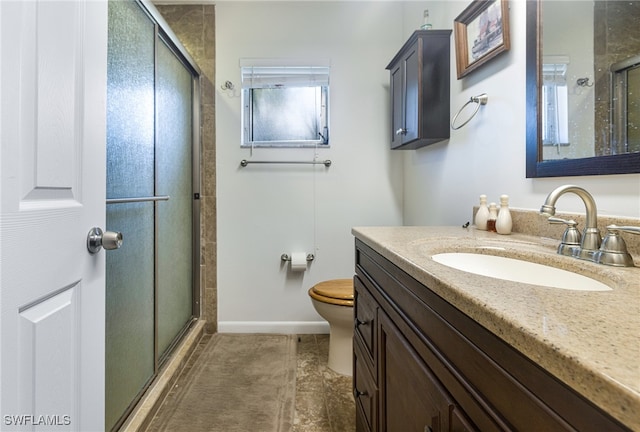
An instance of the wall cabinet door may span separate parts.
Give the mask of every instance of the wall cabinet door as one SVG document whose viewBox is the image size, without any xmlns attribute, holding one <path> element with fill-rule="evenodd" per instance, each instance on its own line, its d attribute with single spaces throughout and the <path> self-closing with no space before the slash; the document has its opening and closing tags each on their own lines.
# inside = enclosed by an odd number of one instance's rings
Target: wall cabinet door
<svg viewBox="0 0 640 432">
<path fill-rule="evenodd" d="M 392 148 L 397 148 L 418 139 L 418 72 L 419 68 L 418 61 L 418 41 L 416 40 L 403 54 L 401 59 L 391 71 L 392 127 Z"/>
<path fill-rule="evenodd" d="M 403 63 L 397 63 L 390 71 L 391 81 L 390 79 L 391 107 L 391 120 L 392 124 L 391 133 L 391 149 L 396 148 L 401 146 L 403 141 L 403 132 L 405 128 L 403 98 L 404 91 L 403 87 L 404 79 L 404 70 Z"/>
<path fill-rule="evenodd" d="M 387 68 L 390 72 L 391 110 L 392 111 L 391 149 L 413 149 L 438 142 L 449 138 L 450 34 L 451 30 L 431 30 L 429 31 L 416 31 L 395 56 Z"/>
<path fill-rule="evenodd" d="M 419 119 L 421 115 L 419 103 L 419 95 L 421 68 L 420 54 L 419 50 L 422 46 L 423 41 L 421 39 L 415 41 L 408 49 L 403 57 L 404 79 L 404 101 L 403 105 L 404 113 L 404 131 L 402 135 L 402 144 L 406 144 L 414 141 L 420 138 L 419 133 Z"/>
</svg>

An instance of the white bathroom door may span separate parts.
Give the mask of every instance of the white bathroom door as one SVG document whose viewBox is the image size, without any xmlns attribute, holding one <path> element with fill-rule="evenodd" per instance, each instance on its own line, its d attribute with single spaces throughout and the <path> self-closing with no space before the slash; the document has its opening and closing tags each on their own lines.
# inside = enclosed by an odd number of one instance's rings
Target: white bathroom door
<svg viewBox="0 0 640 432">
<path fill-rule="evenodd" d="M 2 0 L 0 6 L 0 380 L 0 430 L 73 431 L 98 431 L 104 429 L 104 351 L 105 251 L 89 255 L 86 244 L 87 234 L 93 226 L 105 228 L 105 153 L 107 29 L 107 1 L 41 0 L 10 1 Z"/>
</svg>

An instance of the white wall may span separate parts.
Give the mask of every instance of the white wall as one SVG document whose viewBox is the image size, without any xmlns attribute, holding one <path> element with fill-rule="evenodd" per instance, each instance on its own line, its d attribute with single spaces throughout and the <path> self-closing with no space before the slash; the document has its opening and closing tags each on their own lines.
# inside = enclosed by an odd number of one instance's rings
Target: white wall
<svg viewBox="0 0 640 432">
<path fill-rule="evenodd" d="M 532 179 L 525 179 L 525 53 L 526 43 L 525 0 L 510 1 L 511 49 L 461 80 L 455 78 L 455 50 L 452 42 L 452 64 L 451 109 L 452 115 L 473 95 L 488 93 L 488 103 L 468 125 L 458 131 L 451 131 L 451 140 L 404 154 L 404 225 L 457 225 L 471 220 L 472 206 L 478 204 L 478 196 L 483 193 L 492 201 L 499 202 L 499 194 L 509 194 L 512 207 L 538 210 L 549 192 L 559 185 L 576 184 L 590 190 L 596 201 L 599 214 L 640 218 L 640 174 Z M 429 9 L 438 11 L 437 16 L 431 13 L 436 27 L 451 25 L 456 16 L 468 6 L 468 2 L 454 1 L 430 2 Z M 405 7 L 405 39 L 420 23 L 423 5 L 419 3 L 408 3 Z M 563 196 L 558 203 L 558 211 L 584 212 L 584 206 L 580 200 L 571 196 Z"/>
<path fill-rule="evenodd" d="M 218 300 L 220 331 L 314 331 L 323 329 L 305 291 L 317 281 L 332 278 L 353 276 L 353 240 L 349 229 L 356 225 L 459 225 L 471 219 L 472 207 L 482 192 L 497 202 L 500 193 L 510 194 L 512 207 L 539 209 L 547 194 L 555 187 L 569 182 L 585 187 L 594 195 L 600 214 L 640 217 L 640 175 L 525 179 L 525 0 L 510 1 L 511 49 L 460 81 L 456 79 L 454 37 L 451 46 L 451 104 L 452 114 L 472 96 L 486 92 L 490 101 L 467 126 L 451 133 L 451 140 L 413 151 L 389 151 L 388 73 L 384 67 L 422 20 L 422 10 L 428 7 L 434 28 L 452 28 L 453 19 L 471 2 L 463 1 L 404 2 L 220 2 L 216 7 L 216 118 L 218 218 Z M 322 57 L 331 59 L 331 149 L 318 151 L 320 159 L 330 158 L 334 163 L 330 168 L 278 165 L 239 167 L 240 159 L 313 159 L 315 150 L 254 150 L 240 149 L 240 95 L 219 89 L 226 79 L 240 85 L 238 59 L 247 57 Z M 279 255 L 299 250 L 316 253 L 316 259 L 305 273 L 290 275 L 281 264 Z M 584 212 L 583 204 L 568 195 L 559 201 L 559 210 Z"/>
<path fill-rule="evenodd" d="M 382 2 L 290 2 L 221 2 L 216 7 L 216 108 L 218 251 L 218 302 L 220 331 L 316 331 L 328 328 L 312 307 L 307 291 L 316 282 L 332 278 L 352 278 L 354 265 L 352 225 L 400 225 L 402 221 L 402 154 L 389 152 L 389 100 L 387 64 L 402 43 L 402 6 Z M 330 105 L 330 148 L 318 150 L 318 160 L 331 159 L 333 166 L 261 165 L 238 166 L 241 159 L 269 160 L 312 160 L 315 149 L 259 149 L 240 149 L 240 92 L 222 91 L 220 87 L 227 79 L 240 86 L 239 59 L 256 57 L 329 58 L 331 62 Z M 281 263 L 280 255 L 295 251 L 314 253 L 316 257 L 305 273 L 290 274 Z"/>
</svg>

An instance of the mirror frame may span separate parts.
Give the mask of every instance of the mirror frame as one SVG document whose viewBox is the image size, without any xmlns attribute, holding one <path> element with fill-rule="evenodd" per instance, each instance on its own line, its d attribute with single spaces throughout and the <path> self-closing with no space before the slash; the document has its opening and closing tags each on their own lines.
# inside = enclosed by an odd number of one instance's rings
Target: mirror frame
<svg viewBox="0 0 640 432">
<path fill-rule="evenodd" d="M 526 178 L 620 174 L 640 173 L 640 152 L 624 154 L 574 159 L 569 159 L 542 161 L 542 147 L 540 143 L 541 118 L 539 107 L 541 74 L 539 64 L 541 49 L 541 42 L 539 37 L 541 21 L 541 11 L 540 4 L 542 0 L 527 0 L 526 9 L 526 148 Z"/>
</svg>

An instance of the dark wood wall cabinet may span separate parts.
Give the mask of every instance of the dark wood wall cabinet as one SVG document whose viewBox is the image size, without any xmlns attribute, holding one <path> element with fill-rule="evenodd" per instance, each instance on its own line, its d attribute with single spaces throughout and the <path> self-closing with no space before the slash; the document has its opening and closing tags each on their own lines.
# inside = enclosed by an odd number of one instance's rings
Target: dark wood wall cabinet
<svg viewBox="0 0 640 432">
<path fill-rule="evenodd" d="M 426 432 L 449 431 L 627 431 L 623 425 L 527 358 L 358 239 L 356 239 L 356 254 L 354 342 L 354 394 L 356 402 L 356 432 Z"/>
<path fill-rule="evenodd" d="M 449 117 L 450 113 L 450 40 L 451 30 L 419 30 L 414 33 L 396 55 L 386 68 L 390 71 L 390 80 L 392 128 L 391 149 L 415 149 L 448 139 L 450 135 Z"/>
</svg>

